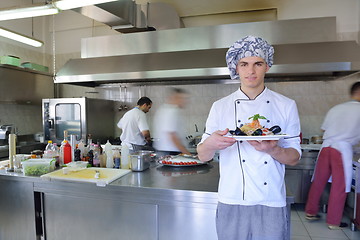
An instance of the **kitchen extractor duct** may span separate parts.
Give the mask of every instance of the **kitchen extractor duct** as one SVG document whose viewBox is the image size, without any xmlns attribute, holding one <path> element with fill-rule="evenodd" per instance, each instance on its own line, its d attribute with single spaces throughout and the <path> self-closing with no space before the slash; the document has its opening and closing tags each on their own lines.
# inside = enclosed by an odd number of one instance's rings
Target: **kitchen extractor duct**
<svg viewBox="0 0 360 240">
<path fill-rule="evenodd" d="M 55 83 L 69 83 L 93 86 L 109 83 L 154 84 L 172 83 L 176 84 L 230 82 L 228 70 L 225 61 L 225 54 L 229 46 L 238 39 L 247 35 L 261 36 L 275 46 L 275 55 L 274 64 L 266 76 L 270 80 L 277 81 L 288 80 L 314 80 L 318 78 L 335 78 L 359 70 L 356 65 L 360 60 L 360 48 L 355 41 L 336 41 L 336 21 L 335 17 L 305 19 L 233 24 L 178 29 L 107 36 L 83 39 L 82 42 L 81 59 L 70 59 L 57 74 Z"/>
<path fill-rule="evenodd" d="M 119 0 L 110 2 L 78 8 L 73 10 L 97 21 L 105 24 L 117 31 L 123 33 L 129 33 L 149 31 L 169 29 L 180 28 L 180 19 L 175 9 L 170 5 L 163 3 L 156 3 L 136 4 L 136 2 L 132 0 Z"/>
</svg>

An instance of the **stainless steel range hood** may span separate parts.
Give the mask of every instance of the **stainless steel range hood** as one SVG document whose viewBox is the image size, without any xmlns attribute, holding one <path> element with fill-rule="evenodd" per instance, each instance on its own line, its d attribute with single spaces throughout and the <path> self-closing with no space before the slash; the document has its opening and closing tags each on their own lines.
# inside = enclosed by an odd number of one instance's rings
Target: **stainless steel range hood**
<svg viewBox="0 0 360 240">
<path fill-rule="evenodd" d="M 132 0 L 119 0 L 100 4 L 87 6 L 72 10 L 109 26 L 116 31 L 123 33 L 129 33 L 149 31 L 169 29 L 180 28 L 180 19 L 175 9 L 170 5 L 163 3 L 154 3 L 138 4 Z"/>
<path fill-rule="evenodd" d="M 294 80 L 312 80 L 328 78 L 333 78 L 359 70 L 356 65 L 360 60 L 360 48 L 355 41 L 336 41 L 336 20 L 334 16 L 324 18 L 318 18 L 264 22 L 233 24 L 167 30 L 90 38 L 82 40 L 82 59 L 70 59 L 57 74 L 55 83 L 68 83 L 93 86 L 108 83 L 155 84 L 171 83 L 176 84 L 201 83 L 231 82 L 225 62 L 225 54 L 229 46 L 236 40 L 247 35 L 256 35 L 266 38 L 275 48 L 275 55 L 274 64 L 267 75 L 268 79 L 273 81 Z"/>
</svg>

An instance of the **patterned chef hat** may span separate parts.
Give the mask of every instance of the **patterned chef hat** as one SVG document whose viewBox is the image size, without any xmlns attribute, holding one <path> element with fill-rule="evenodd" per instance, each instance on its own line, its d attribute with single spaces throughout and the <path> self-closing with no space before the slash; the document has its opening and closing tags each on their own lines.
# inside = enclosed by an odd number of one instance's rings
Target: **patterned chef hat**
<svg viewBox="0 0 360 240">
<path fill-rule="evenodd" d="M 263 58 L 269 67 L 271 67 L 273 63 L 274 48 L 263 39 L 259 37 L 247 36 L 235 42 L 228 50 L 226 54 L 226 59 L 227 65 L 229 69 L 231 79 L 239 79 L 239 75 L 236 71 L 237 63 L 238 65 L 239 60 L 245 57 L 255 56 Z"/>
</svg>

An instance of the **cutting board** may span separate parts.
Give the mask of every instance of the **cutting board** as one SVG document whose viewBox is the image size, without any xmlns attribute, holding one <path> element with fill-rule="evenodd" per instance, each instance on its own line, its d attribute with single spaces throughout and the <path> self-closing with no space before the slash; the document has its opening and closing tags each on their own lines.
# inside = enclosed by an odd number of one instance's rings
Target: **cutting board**
<svg viewBox="0 0 360 240">
<path fill-rule="evenodd" d="M 40 176 L 41 178 L 49 180 L 56 180 L 54 179 L 60 180 L 71 181 L 96 183 L 96 185 L 100 186 L 104 186 L 125 175 L 132 170 L 121 169 L 99 168 L 92 167 L 76 171 L 70 171 L 66 175 L 62 169 L 49 173 Z M 100 172 L 99 178 L 95 178 L 96 169 Z"/>
</svg>

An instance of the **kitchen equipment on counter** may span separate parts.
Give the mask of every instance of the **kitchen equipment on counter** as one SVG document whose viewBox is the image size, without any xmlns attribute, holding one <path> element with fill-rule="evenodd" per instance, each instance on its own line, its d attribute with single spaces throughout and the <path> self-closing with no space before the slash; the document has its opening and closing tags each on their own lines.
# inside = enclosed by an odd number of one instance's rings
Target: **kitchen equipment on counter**
<svg viewBox="0 0 360 240">
<path fill-rule="evenodd" d="M 23 172 L 25 176 L 40 176 L 47 173 L 51 172 L 55 170 L 55 160 L 51 158 L 47 159 L 43 158 L 41 159 L 31 159 L 27 160 L 22 163 Z"/>
<path fill-rule="evenodd" d="M 46 141 L 51 140 L 59 145 L 64 138 L 64 130 L 67 130 L 69 135 L 76 135 L 76 141 L 85 140 L 88 134 L 92 134 L 92 139 L 104 142 L 109 138 L 113 138 L 114 130 L 114 102 L 110 100 L 96 99 L 83 97 L 81 98 L 66 98 L 42 99 L 43 125 L 44 137 Z"/>
<path fill-rule="evenodd" d="M 152 151 L 139 151 L 132 154 L 130 154 L 129 157 L 130 165 L 130 169 L 133 171 L 143 171 L 149 168 L 151 159 L 151 155 Z"/>
<path fill-rule="evenodd" d="M 78 171 L 71 171 L 65 174 L 62 169 L 46 174 L 42 175 L 41 178 L 49 180 L 61 180 L 68 181 L 85 182 L 96 183 L 97 186 L 105 186 L 110 183 L 119 178 L 132 171 L 123 169 L 121 169 L 99 168 L 92 167 L 90 168 L 82 169 Z M 96 171 L 100 172 L 99 173 L 99 178 L 95 178 Z"/>
<path fill-rule="evenodd" d="M 315 144 L 322 144 L 323 141 L 322 136 L 316 135 L 315 135 L 311 137 L 311 142 Z"/>
<path fill-rule="evenodd" d="M 13 133 L 14 132 L 14 128 L 13 125 L 1 125 L 0 128 L 0 145 L 7 145 L 8 143 L 9 134 Z"/>
</svg>

